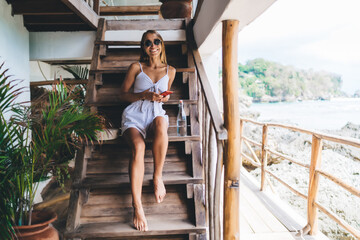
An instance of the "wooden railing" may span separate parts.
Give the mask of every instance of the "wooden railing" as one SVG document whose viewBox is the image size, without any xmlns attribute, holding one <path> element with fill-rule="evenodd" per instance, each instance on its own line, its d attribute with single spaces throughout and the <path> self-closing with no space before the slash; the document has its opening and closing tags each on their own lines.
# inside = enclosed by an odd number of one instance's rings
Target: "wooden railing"
<svg viewBox="0 0 360 240">
<path fill-rule="evenodd" d="M 206 200 L 207 218 L 209 229 L 209 233 L 210 239 L 222 239 L 221 222 L 221 214 L 222 210 L 221 205 L 222 178 L 223 164 L 223 150 L 225 141 L 227 138 L 227 132 L 224 127 L 224 123 L 217 103 L 208 79 L 199 53 L 196 47 L 192 31 L 192 27 L 187 27 L 187 37 L 190 54 L 193 58 L 189 60 L 189 66 L 193 63 L 200 85 L 200 96 L 198 96 L 199 105 L 199 111 L 198 116 L 201 116 L 200 123 L 200 132 L 202 143 L 202 157 L 203 161 L 205 178 Z"/>
<path fill-rule="evenodd" d="M 256 166 L 261 167 L 261 180 L 260 189 L 263 190 L 269 175 L 281 183 L 294 193 L 299 196 L 307 200 L 307 218 L 308 222 L 303 230 L 303 234 L 307 234 L 314 235 L 317 231 L 317 224 L 318 220 L 317 215 L 317 209 L 321 210 L 324 213 L 330 218 L 356 237 L 356 239 L 360 239 L 360 232 L 338 216 L 328 208 L 316 201 L 319 190 L 319 179 L 320 175 L 328 179 L 357 197 L 360 197 L 360 190 L 354 187 L 349 185 L 340 179 L 321 169 L 321 157 L 323 140 L 326 140 L 355 147 L 360 148 L 360 141 L 356 139 L 348 138 L 321 133 L 283 124 L 258 122 L 250 119 L 241 118 L 240 122 L 241 130 L 241 142 L 246 144 L 251 152 L 252 156 L 248 156 L 241 148 L 241 156 L 246 159 Z M 268 130 L 270 127 L 287 129 L 293 131 L 310 135 L 312 136 L 311 156 L 310 165 L 302 163 L 291 157 L 284 154 L 280 153 L 275 150 L 270 148 L 267 143 L 268 135 Z M 267 160 L 269 154 L 273 154 L 302 167 L 309 169 L 309 178 L 308 195 L 303 194 L 298 190 L 288 184 L 283 180 L 267 169 Z M 254 124 L 262 127 L 262 142 L 260 143 L 250 139 L 243 134 L 244 123 Z M 261 161 L 260 161 L 251 147 L 251 145 L 261 148 Z"/>
</svg>

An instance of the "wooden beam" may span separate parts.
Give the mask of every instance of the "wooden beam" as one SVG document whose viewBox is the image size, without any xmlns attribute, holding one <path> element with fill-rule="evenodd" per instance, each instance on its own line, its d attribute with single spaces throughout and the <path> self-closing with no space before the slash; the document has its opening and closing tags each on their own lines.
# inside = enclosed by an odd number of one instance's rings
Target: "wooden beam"
<svg viewBox="0 0 360 240">
<path fill-rule="evenodd" d="M 30 87 L 38 86 L 42 86 L 49 85 L 58 84 L 60 81 L 58 80 L 54 80 L 50 81 L 42 81 L 30 82 Z M 73 80 L 64 80 L 61 82 L 63 82 L 68 85 L 74 85 L 83 84 L 87 84 L 88 82 L 88 80 L 86 79 L 75 79 Z"/>
<path fill-rule="evenodd" d="M 12 10 L 14 15 L 67 15 L 71 15 L 73 14 L 69 8 L 67 6 L 60 2 L 50 2 L 46 3 L 46 2 L 21 1 L 17 1 L 13 3 L 12 4 Z"/>
<path fill-rule="evenodd" d="M 82 59 L 80 60 L 52 60 L 42 61 L 42 62 L 52 65 L 72 65 L 87 64 L 91 64 L 91 59 Z"/>
<path fill-rule="evenodd" d="M 83 20 L 79 18 L 76 14 L 72 13 L 73 14 L 59 15 L 27 15 L 23 16 L 25 25 L 29 25 L 38 24 L 38 25 L 45 24 L 72 24 L 77 24 L 81 23 L 84 24 Z"/>
<path fill-rule="evenodd" d="M 91 28 L 96 29 L 97 29 L 99 18 L 99 17 L 91 8 L 87 3 L 81 0 L 60 0 L 67 6 L 76 14 L 88 24 Z"/>
<path fill-rule="evenodd" d="M 146 20 L 120 20 L 122 21 L 114 20 L 110 20 L 106 21 L 107 26 L 107 30 L 146 30 L 150 29 L 163 30 L 174 30 L 185 29 L 185 21 L 182 19 L 174 19 L 158 20 L 148 19 Z"/>
<path fill-rule="evenodd" d="M 26 25 L 26 22 L 24 25 L 30 33 L 31 32 L 43 32 L 66 31 L 92 31 L 93 29 L 88 25 L 84 23 L 83 24 L 79 24 L 73 25 L 69 24 L 61 25 L 57 24 L 41 25 Z"/>
<path fill-rule="evenodd" d="M 223 79 L 222 77 L 223 87 L 224 117 L 225 127 L 228 132 L 228 137 L 225 148 L 224 153 L 225 176 L 224 181 L 224 204 L 223 239 L 239 239 L 239 208 L 240 196 L 239 192 L 240 170 L 241 165 L 240 156 L 240 128 L 239 124 L 240 120 L 238 93 L 239 85 L 238 87 L 237 58 L 237 50 L 239 26 L 239 20 L 225 20 L 223 23 L 222 42 L 223 56 Z"/>
<path fill-rule="evenodd" d="M 146 6 L 101 6 L 100 9 L 100 15 L 103 16 L 114 16 L 135 15 L 158 15 L 160 10 L 160 5 L 150 5 Z"/>
<path fill-rule="evenodd" d="M 100 0 L 94 0 L 93 3 L 93 8 L 94 12 L 98 15 L 100 15 Z"/>
</svg>

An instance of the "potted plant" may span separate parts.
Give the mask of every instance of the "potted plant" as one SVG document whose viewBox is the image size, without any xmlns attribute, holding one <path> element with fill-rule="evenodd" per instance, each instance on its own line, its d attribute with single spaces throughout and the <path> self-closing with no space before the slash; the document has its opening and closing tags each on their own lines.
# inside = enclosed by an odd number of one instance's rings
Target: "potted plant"
<svg viewBox="0 0 360 240">
<path fill-rule="evenodd" d="M 78 104 L 76 91 L 70 89 L 62 83 L 55 85 L 49 93 L 30 105 L 15 104 L 15 99 L 24 89 L 17 88 L 16 81 L 10 81 L 1 65 L 0 70 L 0 208 L 0 236 L 6 239 L 14 237 L 16 233 L 14 226 L 31 225 L 34 221 L 33 217 L 37 218 L 46 214 L 32 214 L 34 198 L 39 186 L 39 182 L 51 176 L 55 177 L 60 181 L 67 176 L 67 164 L 74 156 L 77 148 L 81 143 L 96 140 L 96 133 L 104 129 L 103 121 L 101 117 L 91 112 L 82 105 Z M 44 221 L 51 221 L 50 218 Z"/>
</svg>

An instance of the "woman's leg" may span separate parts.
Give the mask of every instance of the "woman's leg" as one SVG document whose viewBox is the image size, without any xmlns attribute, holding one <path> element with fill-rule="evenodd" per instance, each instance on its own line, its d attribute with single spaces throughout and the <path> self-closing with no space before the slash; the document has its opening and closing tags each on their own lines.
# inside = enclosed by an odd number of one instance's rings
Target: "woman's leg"
<svg viewBox="0 0 360 240">
<path fill-rule="evenodd" d="M 159 203 L 163 201 L 166 194 L 166 190 L 163 182 L 162 175 L 163 168 L 166 156 L 168 145 L 168 133 L 167 135 L 168 124 L 164 117 L 156 117 L 153 122 L 153 128 L 154 134 L 153 145 L 154 169 L 153 182 L 154 180 L 154 190 L 156 201 Z"/>
<path fill-rule="evenodd" d="M 130 146 L 132 151 L 131 159 L 129 165 L 129 172 L 131 187 L 134 211 L 134 217 L 133 221 L 135 228 L 141 231 L 147 231 L 148 229 L 147 223 L 142 205 L 141 199 L 143 178 L 144 176 L 144 164 L 145 144 L 144 140 L 142 136 L 136 128 L 130 128 L 125 131 L 124 135 L 126 140 Z"/>
</svg>

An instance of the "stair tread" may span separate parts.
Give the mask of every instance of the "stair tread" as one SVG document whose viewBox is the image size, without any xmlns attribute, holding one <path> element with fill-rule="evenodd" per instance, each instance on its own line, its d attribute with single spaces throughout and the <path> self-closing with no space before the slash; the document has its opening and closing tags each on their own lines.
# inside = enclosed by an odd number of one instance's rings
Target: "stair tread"
<svg viewBox="0 0 360 240">
<path fill-rule="evenodd" d="M 84 237 L 82 238 L 91 237 L 93 238 L 98 237 L 116 237 L 139 236 L 146 236 L 169 235 L 183 234 L 194 233 L 204 233 L 207 229 L 204 227 L 196 227 L 194 224 L 187 220 L 171 220 L 165 219 L 160 215 L 158 219 L 148 220 L 148 224 L 149 230 L 145 232 L 138 231 L 133 227 L 131 223 L 97 223 L 83 224 L 78 227 L 75 231 L 71 232 L 66 232 L 65 235 L 67 237 Z"/>
<path fill-rule="evenodd" d="M 124 68 L 114 68 L 104 69 L 90 70 L 90 74 L 101 73 L 127 73 L 128 69 L 128 67 Z M 177 73 L 182 72 L 195 72 L 195 68 L 191 67 L 187 68 L 176 68 L 176 71 Z"/>
<path fill-rule="evenodd" d="M 129 178 L 128 174 L 94 174 L 92 175 L 88 175 L 81 184 L 72 186 L 75 188 L 88 187 L 94 188 L 109 187 L 118 187 L 122 185 L 129 185 Z M 163 173 L 163 180 L 165 185 L 185 184 L 190 183 L 202 183 L 204 179 L 200 178 L 195 178 L 190 175 L 186 173 L 182 173 L 176 172 L 178 173 Z M 151 186 L 153 181 L 152 182 L 153 174 L 144 174 L 143 186 Z"/>
<path fill-rule="evenodd" d="M 168 138 L 168 142 L 175 142 L 192 141 L 200 141 L 200 136 L 198 135 L 179 136 L 169 135 Z M 122 144 L 126 144 L 125 140 L 121 137 L 116 138 L 118 139 L 111 140 L 107 140 L 99 142 L 94 142 L 90 145 L 103 145 L 107 144 L 109 145 Z M 148 143 L 152 142 L 152 139 L 145 139 L 145 142 Z"/>
<path fill-rule="evenodd" d="M 117 102 L 112 102 L 98 101 L 96 102 L 86 102 L 86 105 L 89 106 L 127 106 L 128 104 L 129 103 Z M 179 100 L 169 100 L 169 101 L 164 103 L 164 105 L 177 105 L 179 104 Z M 197 104 L 198 102 L 198 100 L 183 100 L 184 104 Z"/>
<path fill-rule="evenodd" d="M 117 45 L 124 46 L 139 46 L 140 44 L 140 40 L 136 41 L 115 40 L 105 40 L 103 41 L 97 41 L 96 40 L 95 45 L 100 45 L 117 46 Z M 173 45 L 182 44 L 186 42 L 185 40 L 179 40 L 169 41 L 165 40 L 164 43 L 166 45 Z"/>
</svg>

